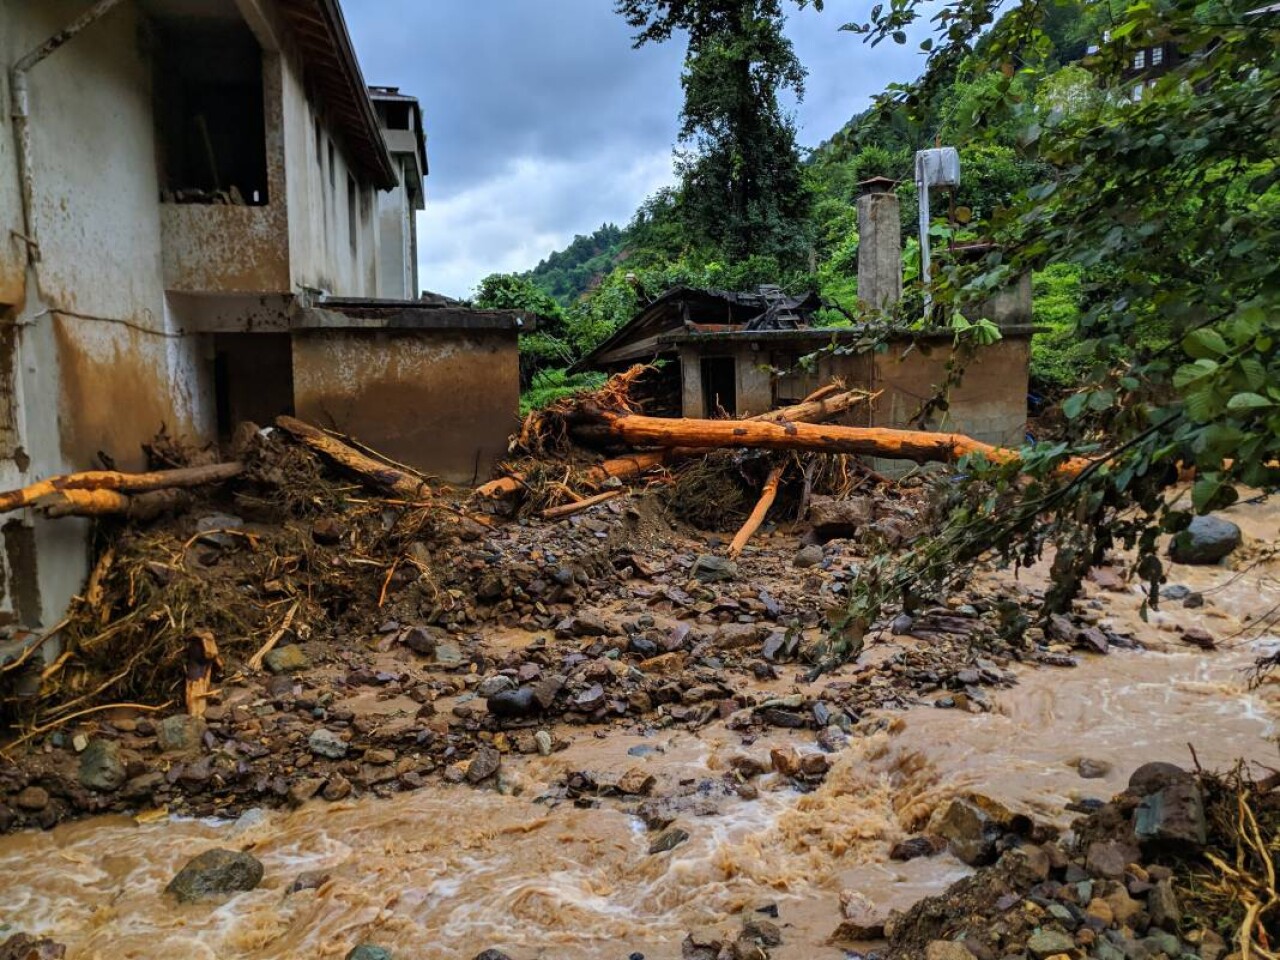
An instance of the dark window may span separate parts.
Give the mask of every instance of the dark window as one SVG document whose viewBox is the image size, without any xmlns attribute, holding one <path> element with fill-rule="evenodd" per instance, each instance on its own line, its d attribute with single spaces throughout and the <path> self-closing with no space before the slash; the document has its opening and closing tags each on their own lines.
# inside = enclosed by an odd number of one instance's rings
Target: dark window
<svg viewBox="0 0 1280 960">
<path fill-rule="evenodd" d="M 714 357 L 701 359 L 701 369 L 704 405 L 704 409 L 706 417 L 715 417 L 725 414 L 732 416 L 736 413 L 736 363 L 734 357 Z"/>
<path fill-rule="evenodd" d="M 356 186 L 353 176 L 347 175 L 347 211 L 350 249 L 353 255 L 358 254 L 358 230 L 357 211 Z"/>
<path fill-rule="evenodd" d="M 330 191 L 336 194 L 336 156 L 335 147 L 333 141 L 329 139 L 328 146 L 328 170 Z"/>
<path fill-rule="evenodd" d="M 162 21 L 156 25 L 161 40 L 156 61 L 155 89 L 159 160 L 165 202 L 265 205 L 268 201 L 266 140 L 262 59 L 261 47 L 242 21 Z"/>
</svg>

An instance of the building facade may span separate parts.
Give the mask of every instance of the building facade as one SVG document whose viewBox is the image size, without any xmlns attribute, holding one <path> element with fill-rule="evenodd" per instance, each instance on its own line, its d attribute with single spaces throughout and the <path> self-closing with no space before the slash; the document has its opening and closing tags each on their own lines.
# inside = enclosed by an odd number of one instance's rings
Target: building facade
<svg viewBox="0 0 1280 960">
<path fill-rule="evenodd" d="M 0 489 L 16 488 L 56 474 L 111 465 L 126 471 L 145 467 L 141 444 L 160 430 L 205 441 L 230 434 L 239 418 L 264 423 L 296 408 L 295 379 L 314 387 L 345 376 L 299 342 L 307 308 L 328 299 L 417 295 L 415 233 L 383 246 L 382 199 L 400 193 L 414 210 L 420 208 L 426 157 L 419 130 L 407 163 L 393 130 L 385 129 L 356 59 L 337 0 L 0 0 L 0 286 Z M 50 625 L 80 588 L 87 569 L 87 522 L 67 519 L 48 522 L 30 512 L 0 516 L 0 624 Z M 468 317 L 434 313 L 435 352 L 452 353 L 446 316 L 465 327 Z M 365 325 L 354 323 L 325 335 L 357 339 L 375 336 Z M 506 317 L 497 323 L 514 348 L 517 321 Z M 411 381 L 423 373 L 406 363 L 400 373 Z M 420 449 L 416 461 L 432 467 L 431 450 Z"/>
</svg>

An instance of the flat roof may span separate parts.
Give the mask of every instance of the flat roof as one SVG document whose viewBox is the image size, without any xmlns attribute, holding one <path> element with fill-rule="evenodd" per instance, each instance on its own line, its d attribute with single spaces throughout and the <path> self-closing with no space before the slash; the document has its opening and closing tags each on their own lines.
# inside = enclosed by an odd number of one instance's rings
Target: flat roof
<svg viewBox="0 0 1280 960">
<path fill-rule="evenodd" d="M 291 320 L 291 330 L 348 330 L 361 329 L 378 330 L 457 331 L 509 331 L 515 333 L 527 333 L 537 329 L 538 316 L 530 312 L 514 310 L 483 310 L 471 308 L 455 302 L 407 301 L 361 298 L 329 298 L 299 310 Z"/>
</svg>

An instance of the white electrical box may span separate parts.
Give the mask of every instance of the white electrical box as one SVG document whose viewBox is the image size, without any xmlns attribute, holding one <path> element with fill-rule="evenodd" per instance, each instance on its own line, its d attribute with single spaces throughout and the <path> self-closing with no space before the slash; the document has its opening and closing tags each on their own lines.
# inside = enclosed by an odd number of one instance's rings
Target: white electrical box
<svg viewBox="0 0 1280 960">
<path fill-rule="evenodd" d="M 960 162 L 957 150 L 951 146 L 917 151 L 915 161 L 915 177 L 917 184 L 928 187 L 953 188 L 960 186 Z"/>
</svg>

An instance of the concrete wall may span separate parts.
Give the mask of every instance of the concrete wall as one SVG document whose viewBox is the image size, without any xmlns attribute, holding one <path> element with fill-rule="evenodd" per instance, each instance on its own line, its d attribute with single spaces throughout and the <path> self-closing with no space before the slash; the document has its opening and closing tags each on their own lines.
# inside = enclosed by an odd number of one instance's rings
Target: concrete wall
<svg viewBox="0 0 1280 960">
<path fill-rule="evenodd" d="M 206 435 L 212 427 L 213 409 L 198 338 L 183 336 L 165 300 L 148 25 L 132 3 L 125 3 L 34 68 L 30 75 L 34 223 L 42 258 L 18 308 L 10 315 L 18 330 L 13 337 L 9 395 L 16 409 L 14 449 L 0 450 L 0 484 L 7 488 L 57 473 L 94 466 L 98 450 L 108 452 L 122 469 L 142 467 L 140 444 L 165 424 L 171 432 Z M 70 596 L 80 589 L 86 570 L 85 524 L 17 516 L 4 523 L 5 589 L 0 601 L 0 619 L 15 615 L 29 625 L 47 624 L 59 616 Z M 8 0 L 0 6 L 0 57 L 7 66 L 85 10 L 83 0 L 49 0 L 38 4 Z M 14 200 L 18 176 L 6 92 L 0 135 L 0 227 L 11 275 L 10 229 L 21 229 L 20 211 Z"/>
<path fill-rule="evenodd" d="M 771 355 L 767 350 L 751 350 L 748 343 L 716 345 L 713 349 L 701 349 L 685 346 L 680 351 L 682 382 L 682 408 L 685 417 L 700 418 L 707 416 L 702 380 L 701 361 L 702 357 L 732 357 L 735 363 L 735 411 L 730 411 L 741 417 L 767 412 L 773 405 L 773 379 L 770 367 Z"/>
<path fill-rule="evenodd" d="M 381 453 L 454 483 L 473 483 L 488 478 L 496 461 L 505 456 L 508 438 L 517 425 L 519 390 L 517 338 L 514 332 L 328 330 L 298 331 L 293 334 L 293 371 L 296 414 L 299 418 L 353 434 Z"/>
<path fill-rule="evenodd" d="M 414 211 L 404 179 L 410 173 L 406 162 L 398 157 L 402 183 L 395 190 L 378 193 L 377 221 L 380 247 L 377 296 L 391 299 L 417 299 L 419 292 L 416 281 L 416 247 L 414 233 Z"/>
</svg>

